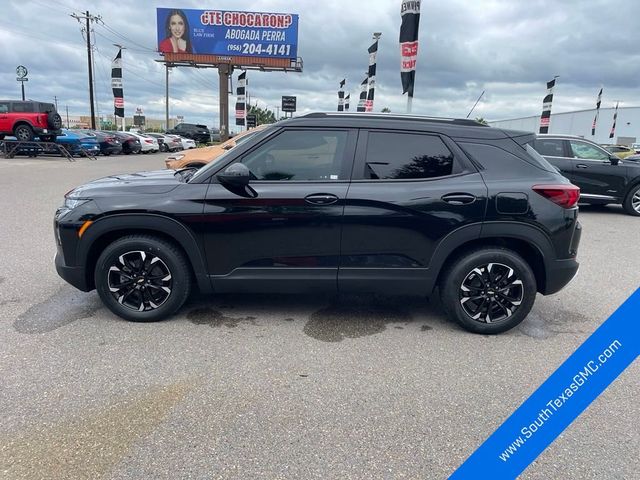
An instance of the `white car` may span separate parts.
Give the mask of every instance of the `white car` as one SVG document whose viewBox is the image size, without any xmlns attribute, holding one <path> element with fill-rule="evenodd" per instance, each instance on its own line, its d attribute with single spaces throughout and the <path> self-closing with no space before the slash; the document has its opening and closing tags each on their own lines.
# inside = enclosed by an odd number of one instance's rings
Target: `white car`
<svg viewBox="0 0 640 480">
<path fill-rule="evenodd" d="M 180 135 L 166 134 L 165 135 L 165 136 L 170 137 L 177 138 L 181 140 L 183 150 L 192 149 L 196 148 L 196 144 L 195 140 L 179 136 Z"/>
<path fill-rule="evenodd" d="M 139 139 L 141 146 L 141 153 L 158 152 L 159 150 L 159 145 L 157 139 L 143 134 L 135 133 L 130 131 L 129 134 Z"/>
</svg>

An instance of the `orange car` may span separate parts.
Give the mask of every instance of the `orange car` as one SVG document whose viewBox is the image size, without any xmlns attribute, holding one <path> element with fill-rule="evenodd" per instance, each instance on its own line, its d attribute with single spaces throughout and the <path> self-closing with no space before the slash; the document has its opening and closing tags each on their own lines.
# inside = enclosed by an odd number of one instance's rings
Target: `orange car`
<svg viewBox="0 0 640 480">
<path fill-rule="evenodd" d="M 263 130 L 269 125 L 261 125 L 257 127 L 240 133 L 223 143 L 216 145 L 200 148 L 192 149 L 171 154 L 165 161 L 166 168 L 171 169 L 177 169 L 189 167 L 201 167 L 213 161 L 227 151 L 246 140 L 250 138 L 257 133 Z"/>
</svg>

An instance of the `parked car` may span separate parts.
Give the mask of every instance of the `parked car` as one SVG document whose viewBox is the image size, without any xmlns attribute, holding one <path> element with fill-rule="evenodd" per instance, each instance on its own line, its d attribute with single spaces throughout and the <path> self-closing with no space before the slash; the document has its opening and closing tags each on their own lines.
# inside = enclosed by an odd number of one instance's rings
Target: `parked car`
<svg viewBox="0 0 640 480">
<path fill-rule="evenodd" d="M 177 169 L 189 167 L 199 168 L 213 161 L 232 148 L 246 140 L 250 139 L 251 137 L 264 129 L 267 125 L 263 125 L 250 130 L 245 131 L 241 133 L 221 144 L 205 147 L 198 148 L 185 152 L 181 152 L 170 155 L 165 161 L 166 168 L 173 169 Z"/>
<path fill-rule="evenodd" d="M 632 149 L 638 154 L 640 154 L 640 143 L 633 143 L 631 146 Z"/>
<path fill-rule="evenodd" d="M 631 161 L 622 160 L 595 143 L 580 137 L 565 135 L 556 135 L 547 134 L 538 136 L 531 145 L 552 164 L 558 168 L 565 177 L 580 188 L 580 202 L 603 205 L 610 204 L 622 204 L 626 213 L 636 216 L 640 216 L 640 163 Z"/>
<path fill-rule="evenodd" d="M 604 149 L 622 159 L 623 159 L 636 153 L 634 149 L 623 145 L 602 145 Z"/>
<path fill-rule="evenodd" d="M 210 134 L 209 130 L 205 125 L 185 123 L 181 123 L 177 125 L 176 124 L 175 128 L 167 131 L 165 133 L 178 135 L 195 140 L 197 142 L 202 143 L 206 143 L 210 141 Z"/>
<path fill-rule="evenodd" d="M 136 154 L 141 152 L 141 144 L 139 138 L 133 135 L 126 132 L 115 131 L 113 133 L 116 138 L 120 140 L 122 147 L 122 152 L 125 154 Z"/>
<path fill-rule="evenodd" d="M 62 129 L 56 139 L 56 143 L 63 145 L 68 152 L 72 155 L 89 155 L 93 156 L 100 154 L 100 146 L 95 136 L 91 136 L 87 134 L 77 130 Z"/>
<path fill-rule="evenodd" d="M 629 156 L 624 159 L 627 161 L 629 161 L 640 162 L 640 154 L 635 154 L 630 156 Z"/>
<path fill-rule="evenodd" d="M 472 121 L 369 114 L 334 114 L 314 113 L 273 124 L 199 170 L 164 170 L 112 176 L 88 183 L 69 192 L 55 215 L 56 269 L 64 279 L 84 292 L 95 288 L 104 303 L 113 313 L 132 321 L 156 321 L 175 313 L 189 296 L 194 281 L 202 292 L 382 292 L 386 294 L 432 295 L 439 290 L 446 313 L 469 331 L 491 334 L 508 330 L 525 319 L 538 294 L 556 293 L 572 279 L 578 268 L 576 257 L 581 233 L 576 206 L 580 191 L 531 148 L 535 134 L 495 129 Z"/>
<path fill-rule="evenodd" d="M 174 137 L 169 135 L 165 135 L 157 133 L 148 132 L 143 135 L 152 137 L 157 139 L 160 151 L 163 152 L 170 152 L 175 151 L 182 150 L 182 142 Z"/>
<path fill-rule="evenodd" d="M 160 149 L 159 144 L 157 139 L 143 134 L 128 132 L 131 135 L 135 137 L 139 140 L 141 147 L 141 153 L 151 153 L 158 152 Z"/>
<path fill-rule="evenodd" d="M 20 141 L 32 141 L 37 137 L 42 141 L 49 142 L 53 142 L 60 133 L 62 125 L 62 120 L 53 103 L 34 101 L 0 100 L 0 140 L 7 135 L 11 135 Z"/>
<path fill-rule="evenodd" d="M 82 129 L 81 132 L 91 136 L 95 137 L 99 144 L 101 154 L 107 156 L 114 154 L 117 155 L 122 153 L 123 149 L 121 142 L 112 131 L 103 131 Z"/>
<path fill-rule="evenodd" d="M 197 148 L 196 142 L 192 139 L 187 138 L 176 135 L 170 134 L 166 134 L 165 136 L 174 138 L 181 142 L 181 146 L 183 150 L 193 149 Z"/>
</svg>

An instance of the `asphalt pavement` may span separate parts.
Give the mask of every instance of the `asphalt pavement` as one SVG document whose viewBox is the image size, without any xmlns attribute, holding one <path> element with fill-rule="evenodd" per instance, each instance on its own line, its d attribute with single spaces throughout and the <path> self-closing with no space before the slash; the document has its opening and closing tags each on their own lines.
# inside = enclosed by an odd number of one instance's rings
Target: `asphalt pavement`
<svg viewBox="0 0 640 480">
<path fill-rule="evenodd" d="M 52 218 L 66 191 L 79 184 L 109 174 L 163 168 L 165 153 L 67 161 L 63 159 L 0 159 L 0 479 L 162 479 L 191 478 L 296 479 L 447 478 L 640 284 L 640 219 L 625 215 L 619 207 L 581 208 L 582 236 L 579 276 L 565 289 L 552 297 L 538 296 L 534 310 L 520 327 L 499 336 L 472 335 L 446 320 L 437 302 L 419 298 L 356 296 L 342 298 L 280 295 L 231 295 L 191 298 L 174 319 L 154 324 L 134 324 L 119 319 L 102 306 L 95 291 L 85 294 L 66 284 L 55 272 Z M 522 474 L 523 479 L 639 479 L 640 368 L 637 360 Z"/>
</svg>

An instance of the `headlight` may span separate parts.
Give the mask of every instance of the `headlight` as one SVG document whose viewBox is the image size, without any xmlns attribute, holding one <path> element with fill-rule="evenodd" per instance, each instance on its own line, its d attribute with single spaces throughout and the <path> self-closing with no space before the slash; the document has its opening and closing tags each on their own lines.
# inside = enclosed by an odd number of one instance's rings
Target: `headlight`
<svg viewBox="0 0 640 480">
<path fill-rule="evenodd" d="M 69 197 L 65 197 L 64 206 L 66 209 L 70 210 L 74 209 L 83 204 L 89 201 L 90 201 L 90 199 L 80 198 Z"/>
</svg>

